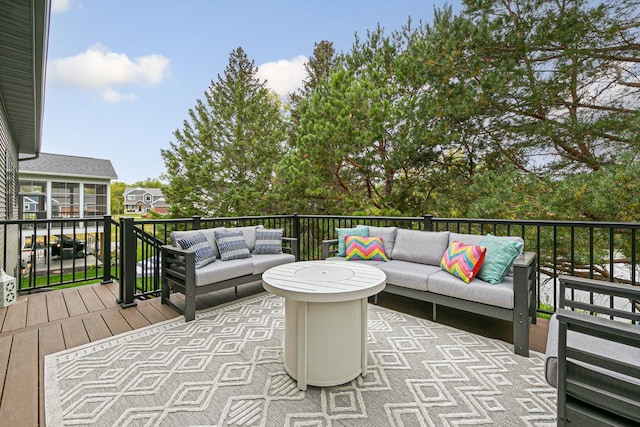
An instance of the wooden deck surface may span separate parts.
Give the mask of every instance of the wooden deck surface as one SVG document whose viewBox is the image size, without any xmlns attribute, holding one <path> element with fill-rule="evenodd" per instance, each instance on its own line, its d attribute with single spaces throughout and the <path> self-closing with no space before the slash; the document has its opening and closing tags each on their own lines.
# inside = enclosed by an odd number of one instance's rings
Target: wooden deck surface
<svg viewBox="0 0 640 427">
<path fill-rule="evenodd" d="M 122 309 L 116 302 L 119 284 L 113 283 L 104 285 L 98 284 L 21 296 L 16 303 L 6 308 L 0 308 L 0 426 L 44 426 L 44 356 L 169 319 L 179 315 L 161 302 L 159 298 L 137 302 L 137 307 Z M 511 323 L 443 308 L 438 309 L 438 322 L 462 329 L 511 342 Z M 384 293 L 379 296 L 379 305 L 429 319 L 431 313 L 430 304 Z M 235 299 L 234 290 L 228 289 L 197 297 L 197 310 L 210 307 Z M 530 341 L 532 350 L 545 351 L 548 322 L 542 319 L 532 328 Z M 240 297 L 263 291 L 260 283 L 242 286 L 240 290 Z M 171 297 L 179 304 L 183 296 L 178 294 Z"/>
</svg>

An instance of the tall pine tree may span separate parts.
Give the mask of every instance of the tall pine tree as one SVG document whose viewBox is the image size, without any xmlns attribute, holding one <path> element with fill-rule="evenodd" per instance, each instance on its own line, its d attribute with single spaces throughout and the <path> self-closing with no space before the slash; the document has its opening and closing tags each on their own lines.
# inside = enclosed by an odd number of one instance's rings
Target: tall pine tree
<svg viewBox="0 0 640 427">
<path fill-rule="evenodd" d="M 168 183 L 165 194 L 175 216 L 186 216 L 197 214 L 208 216 L 265 214 L 273 211 L 271 200 L 271 181 L 275 162 L 282 156 L 285 128 L 279 98 L 256 77 L 257 69 L 242 48 L 237 48 L 231 54 L 223 75 L 217 78 L 205 93 L 205 99 L 197 101 L 196 106 L 189 110 L 189 120 L 184 120 L 183 129 L 174 131 L 175 141 L 171 142 L 170 149 L 161 151 L 167 170 Z"/>
</svg>

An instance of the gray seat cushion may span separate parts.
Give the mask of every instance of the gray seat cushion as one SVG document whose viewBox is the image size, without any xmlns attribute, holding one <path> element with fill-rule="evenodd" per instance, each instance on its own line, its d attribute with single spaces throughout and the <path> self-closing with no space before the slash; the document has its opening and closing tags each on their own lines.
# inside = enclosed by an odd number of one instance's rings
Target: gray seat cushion
<svg viewBox="0 0 640 427">
<path fill-rule="evenodd" d="M 382 263 L 376 266 L 386 274 L 387 278 L 387 283 L 408 288 L 415 289 L 423 291 L 427 291 L 427 279 L 432 275 L 440 271 L 440 268 L 435 266 L 397 260 L 390 260 L 392 261 Z"/>
<path fill-rule="evenodd" d="M 476 278 L 468 284 L 445 271 L 441 271 L 430 276 L 427 285 L 427 291 L 435 293 L 445 295 L 461 299 L 485 304 L 509 309 L 513 309 L 513 301 L 514 297 L 512 277 L 506 277 L 502 283 L 493 285 Z"/>
<path fill-rule="evenodd" d="M 253 255 L 251 259 L 253 263 L 253 274 L 261 274 L 270 268 L 283 264 L 295 262 L 295 256 L 289 254 L 283 253 L 278 254 L 265 254 Z"/>
<path fill-rule="evenodd" d="M 436 266 L 439 266 L 443 255 L 448 246 L 450 232 L 435 232 L 412 230 L 398 229 L 397 231 L 395 243 L 392 254 L 392 259 Z"/>
<path fill-rule="evenodd" d="M 570 347 L 580 349 L 639 367 L 640 367 L 640 349 L 596 337 L 569 331 L 567 337 L 567 343 Z M 545 357 L 545 376 L 548 383 L 554 387 L 557 387 L 558 364 L 558 345 L 559 323 L 554 313 L 549 323 L 549 327 Z M 613 376 L 617 377 L 636 385 L 640 387 L 640 379 L 613 373 Z M 590 366 L 590 369 L 586 369 L 582 372 L 584 381 L 589 382 L 590 373 L 594 370 L 603 370 Z M 599 388 L 608 388 L 603 384 L 599 384 Z"/>
<path fill-rule="evenodd" d="M 196 269 L 195 278 L 195 282 L 196 286 L 211 284 L 246 275 L 252 275 L 254 268 L 252 258 L 243 258 L 245 259 L 240 259 L 225 261 L 220 261 L 218 260 L 199 269 Z"/>
</svg>

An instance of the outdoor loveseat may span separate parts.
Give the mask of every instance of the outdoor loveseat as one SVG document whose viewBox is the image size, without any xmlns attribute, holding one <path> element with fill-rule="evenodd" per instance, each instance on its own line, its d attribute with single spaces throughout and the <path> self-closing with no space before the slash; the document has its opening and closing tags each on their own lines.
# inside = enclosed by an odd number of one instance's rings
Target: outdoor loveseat
<svg viewBox="0 0 640 427">
<path fill-rule="evenodd" d="M 516 253 L 511 269 L 498 284 L 490 284 L 476 277 L 468 283 L 442 269 L 440 265 L 445 253 L 455 241 L 468 245 L 479 245 L 486 236 L 455 233 L 447 231 L 437 232 L 410 230 L 393 227 L 376 227 L 370 226 L 367 233 L 354 232 L 353 229 L 337 229 L 339 238 L 323 241 L 323 259 L 341 259 L 345 262 L 365 262 L 382 270 L 387 275 L 387 285 L 383 291 L 433 303 L 433 320 L 436 321 L 436 306 L 441 305 L 513 322 L 513 331 L 514 353 L 529 357 L 529 325 L 536 322 L 536 257 L 534 253 L 526 252 Z M 361 236 L 380 237 L 388 261 L 347 261 L 344 251 L 340 251 L 340 240 L 344 241 L 344 236 L 357 233 Z M 524 241 L 517 237 L 500 237 L 496 242 L 505 243 L 499 239 L 507 239 L 513 242 L 520 242 L 519 248 L 523 248 Z M 503 255 L 495 251 L 486 253 L 485 264 L 489 258 Z M 365 226 L 357 226 L 356 230 Z"/>
<path fill-rule="evenodd" d="M 297 248 L 297 239 L 282 237 L 282 230 L 269 230 L 259 225 L 229 228 L 222 227 L 174 232 L 171 235 L 172 244 L 161 246 L 162 264 L 161 273 L 162 303 L 167 304 L 184 315 L 187 322 L 195 319 L 196 296 L 223 289 L 234 287 L 237 296 L 237 286 L 260 281 L 263 273 L 270 268 L 281 264 L 294 262 L 298 259 Z M 169 299 L 171 290 L 184 294 L 184 310 Z"/>
</svg>

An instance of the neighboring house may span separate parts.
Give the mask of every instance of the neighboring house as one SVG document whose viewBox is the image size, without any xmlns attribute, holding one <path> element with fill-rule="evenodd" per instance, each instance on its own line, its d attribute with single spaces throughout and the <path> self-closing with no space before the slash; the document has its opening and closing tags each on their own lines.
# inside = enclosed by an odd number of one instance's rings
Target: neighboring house
<svg viewBox="0 0 640 427">
<path fill-rule="evenodd" d="M 110 200 L 110 184 L 112 179 L 118 179 L 110 160 L 46 153 L 41 153 L 37 159 L 21 162 L 19 166 L 19 177 L 20 219 L 94 218 L 109 215 L 111 211 Z"/>
<path fill-rule="evenodd" d="M 162 214 L 168 213 L 169 208 L 164 197 L 162 190 L 158 188 L 145 188 L 137 187 L 133 188 L 127 187 L 124 192 L 124 213 L 146 213 L 152 211 Z"/>
<path fill-rule="evenodd" d="M 44 92 L 50 10 L 50 0 L 15 1 L 11 0 L 0 0 L 0 170 L 0 220 L 18 220 L 18 165 L 23 159 L 38 157 L 41 147 L 42 118 L 44 109 Z M 18 239 L 19 234 L 17 225 L 0 226 L 0 267 L 13 276 L 17 275 L 19 266 Z"/>
</svg>

